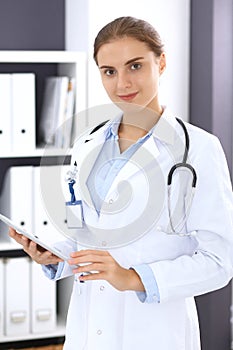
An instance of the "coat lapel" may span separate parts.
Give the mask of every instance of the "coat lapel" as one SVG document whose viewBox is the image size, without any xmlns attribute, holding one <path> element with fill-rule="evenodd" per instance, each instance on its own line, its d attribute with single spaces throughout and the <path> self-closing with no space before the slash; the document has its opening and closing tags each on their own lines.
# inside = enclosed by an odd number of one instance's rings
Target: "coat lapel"
<svg viewBox="0 0 233 350">
<path fill-rule="evenodd" d="M 88 177 L 91 172 L 93 167 L 100 152 L 105 141 L 105 134 L 101 129 L 101 132 L 92 139 L 87 142 L 82 144 L 80 148 L 79 153 L 77 164 L 79 165 L 78 182 L 79 190 L 81 197 L 89 206 L 93 206 L 93 204 L 90 193 L 87 186 L 87 181 Z"/>
</svg>

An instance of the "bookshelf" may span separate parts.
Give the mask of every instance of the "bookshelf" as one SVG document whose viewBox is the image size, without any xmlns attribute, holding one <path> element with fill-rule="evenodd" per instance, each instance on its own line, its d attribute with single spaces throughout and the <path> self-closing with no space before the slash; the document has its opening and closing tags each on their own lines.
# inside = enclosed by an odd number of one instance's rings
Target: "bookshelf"
<svg viewBox="0 0 233 350">
<path fill-rule="evenodd" d="M 20 150 L 10 151 L 1 146 L 0 153 L 0 198 L 5 177 L 9 168 L 16 166 L 39 166 L 43 157 L 43 164 L 52 165 L 68 164 L 70 159 L 70 150 L 64 149 L 60 149 L 52 147 L 45 152 L 43 147 L 40 144 L 40 136 L 38 131 L 41 120 L 41 109 L 45 84 L 45 79 L 50 76 L 67 76 L 75 79 L 75 101 L 74 114 L 76 115 L 82 112 L 82 118 L 77 122 L 75 117 L 74 135 L 82 131 L 86 127 L 85 110 L 87 106 L 86 88 L 86 54 L 82 52 L 54 51 L 1 51 L 0 58 L 0 73 L 35 73 L 35 146 L 22 151 Z M 56 282 L 57 321 L 55 329 L 51 331 L 38 333 L 29 332 L 28 334 L 23 334 L 11 336 L 6 334 L 4 330 L 2 335 L 0 326 L 0 349 L 20 348 L 20 344 L 25 345 L 30 343 L 30 347 L 42 344 L 58 344 L 64 340 L 66 315 L 72 286 L 72 279 L 67 279 Z M 10 241 L 0 232 L 0 259 L 17 258 L 26 256 L 23 250 Z M 0 315 L 0 323 L 4 321 L 4 315 Z M 2 290 L 3 286 L 0 282 L 0 287 Z"/>
</svg>

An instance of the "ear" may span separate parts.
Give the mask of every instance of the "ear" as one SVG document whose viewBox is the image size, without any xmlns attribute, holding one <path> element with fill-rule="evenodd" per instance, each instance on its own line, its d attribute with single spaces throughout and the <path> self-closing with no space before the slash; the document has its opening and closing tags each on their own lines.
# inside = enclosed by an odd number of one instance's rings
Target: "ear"
<svg viewBox="0 0 233 350">
<path fill-rule="evenodd" d="M 160 57 L 159 60 L 159 71 L 160 75 L 163 73 L 166 68 L 166 56 L 164 52 L 163 52 Z"/>
</svg>

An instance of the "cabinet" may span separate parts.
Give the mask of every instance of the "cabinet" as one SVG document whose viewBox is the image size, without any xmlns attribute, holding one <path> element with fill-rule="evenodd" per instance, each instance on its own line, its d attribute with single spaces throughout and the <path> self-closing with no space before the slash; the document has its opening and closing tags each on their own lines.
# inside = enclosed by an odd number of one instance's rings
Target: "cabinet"
<svg viewBox="0 0 233 350">
<path fill-rule="evenodd" d="M 86 103 L 86 57 L 85 53 L 79 52 L 53 51 L 1 51 L 0 58 L 0 73 L 35 73 L 35 137 L 36 143 L 34 147 L 23 150 L 6 151 L 3 146 L 0 150 L 0 195 L 2 191 L 7 172 L 11 167 L 20 166 L 40 166 L 43 158 L 43 166 L 57 165 L 69 163 L 70 158 L 69 151 L 52 147 L 45 151 L 39 144 L 40 137 L 38 132 L 41 121 L 41 109 L 45 84 L 45 79 L 50 76 L 67 76 L 75 79 L 75 113 L 74 134 L 80 133 L 86 125 L 85 115 Z M 10 349 L 13 345 L 17 348 L 24 347 L 28 344 L 32 346 L 41 345 L 58 344 L 64 340 L 65 322 L 70 293 L 71 291 L 72 279 L 66 279 L 56 282 L 57 315 L 57 322 L 54 330 L 47 332 L 12 335 L 6 335 L 6 332 L 0 330 L 0 349 Z M 25 257 L 25 253 L 11 241 L 6 233 L 0 231 L 0 255 L 1 267 L 11 258 L 17 259 Z M 0 296 L 1 298 L 5 280 L 0 285 Z M 17 286 L 15 286 L 15 293 L 17 293 Z M 22 200 L 22 206 L 24 206 L 23 199 Z M 1 119 L 5 117 L 0 115 Z"/>
</svg>

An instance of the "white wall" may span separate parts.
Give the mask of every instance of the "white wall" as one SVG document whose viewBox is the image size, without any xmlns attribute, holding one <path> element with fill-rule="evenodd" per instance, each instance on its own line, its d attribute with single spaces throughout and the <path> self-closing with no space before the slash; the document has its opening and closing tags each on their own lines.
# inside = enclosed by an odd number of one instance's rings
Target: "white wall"
<svg viewBox="0 0 233 350">
<path fill-rule="evenodd" d="M 66 50 L 76 50 L 83 49 L 88 52 L 88 106 L 91 107 L 110 102 L 101 84 L 99 72 L 92 58 L 94 40 L 97 33 L 104 25 L 115 18 L 128 15 L 137 17 L 149 21 L 158 31 L 162 37 L 165 44 L 165 48 L 167 55 L 167 68 L 161 80 L 161 84 L 160 97 L 161 103 L 168 105 L 173 111 L 183 119 L 188 120 L 189 92 L 189 41 L 190 7 L 190 0 L 145 0 L 141 3 L 134 0 L 122 0 L 112 3 L 108 0 L 66 0 Z"/>
</svg>

